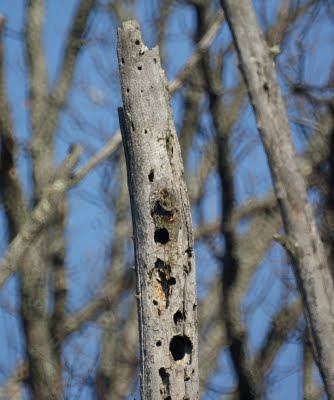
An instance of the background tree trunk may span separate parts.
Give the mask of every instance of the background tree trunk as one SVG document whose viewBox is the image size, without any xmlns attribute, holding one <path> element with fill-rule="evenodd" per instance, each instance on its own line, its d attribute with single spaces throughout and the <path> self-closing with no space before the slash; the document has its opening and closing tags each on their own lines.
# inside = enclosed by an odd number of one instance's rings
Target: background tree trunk
<svg viewBox="0 0 334 400">
<path fill-rule="evenodd" d="M 311 206 L 308 201 L 305 182 L 298 169 L 288 120 L 283 100 L 278 83 L 275 70 L 274 56 L 265 41 L 256 20 L 256 16 L 249 0 L 241 0 L 237 3 L 232 0 L 222 0 L 221 3 L 230 27 L 240 60 L 242 72 L 244 76 L 253 108 L 256 116 L 257 126 L 261 136 L 268 159 L 276 195 L 281 211 L 284 227 L 288 236 L 283 239 L 285 246 L 292 257 L 294 269 L 303 299 L 305 312 L 313 338 L 315 356 L 325 383 L 329 397 L 334 400 L 334 292 L 333 283 L 323 244 L 320 238 Z"/>
</svg>

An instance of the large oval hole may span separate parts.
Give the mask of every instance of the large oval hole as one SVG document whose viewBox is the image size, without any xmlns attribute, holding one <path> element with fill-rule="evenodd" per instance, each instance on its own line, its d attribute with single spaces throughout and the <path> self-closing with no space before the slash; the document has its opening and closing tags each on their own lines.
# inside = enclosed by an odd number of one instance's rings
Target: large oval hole
<svg viewBox="0 0 334 400">
<path fill-rule="evenodd" d="M 185 357 L 186 354 L 191 354 L 192 352 L 192 344 L 189 338 L 186 336 L 177 335 L 172 338 L 169 348 L 174 360 L 176 361 L 181 360 Z"/>
</svg>

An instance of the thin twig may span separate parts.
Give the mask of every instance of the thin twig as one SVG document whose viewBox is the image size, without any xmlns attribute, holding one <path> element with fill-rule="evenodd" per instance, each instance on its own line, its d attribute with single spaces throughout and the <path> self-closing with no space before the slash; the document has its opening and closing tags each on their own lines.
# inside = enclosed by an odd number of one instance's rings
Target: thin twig
<svg viewBox="0 0 334 400">
<path fill-rule="evenodd" d="M 111 140 L 96 154 L 81 168 L 79 170 L 71 180 L 71 186 L 75 185 L 80 181 L 96 166 L 101 162 L 111 155 L 116 149 L 121 142 L 121 134 L 119 129 Z"/>
<path fill-rule="evenodd" d="M 171 95 L 173 93 L 180 88 L 186 78 L 187 78 L 193 67 L 200 59 L 203 52 L 208 49 L 218 33 L 224 20 L 224 12 L 218 12 L 217 16 L 210 28 L 200 41 L 199 41 L 195 51 L 189 59 L 185 66 L 178 75 L 173 81 L 169 83 L 168 88 Z"/>
</svg>

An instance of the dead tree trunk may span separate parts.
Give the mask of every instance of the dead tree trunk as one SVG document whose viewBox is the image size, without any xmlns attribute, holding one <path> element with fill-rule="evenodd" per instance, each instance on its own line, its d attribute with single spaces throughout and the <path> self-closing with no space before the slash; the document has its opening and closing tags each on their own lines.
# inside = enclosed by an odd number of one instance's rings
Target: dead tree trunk
<svg viewBox="0 0 334 400">
<path fill-rule="evenodd" d="M 138 24 L 134 21 L 129 21 L 122 24 L 118 32 L 118 54 L 123 104 L 119 114 L 127 165 L 129 193 L 131 202 L 134 236 L 141 359 L 141 398 L 147 400 L 170 399 L 198 399 L 198 361 L 195 268 L 190 210 L 187 192 L 183 177 L 183 167 L 178 140 L 175 132 L 165 74 L 161 67 L 158 48 L 148 49 L 143 43 Z"/>
<path fill-rule="evenodd" d="M 323 245 L 320 238 L 311 206 L 308 202 L 305 182 L 297 168 L 288 119 L 275 71 L 274 58 L 263 37 L 257 22 L 255 13 L 250 0 L 220 0 L 231 30 L 241 63 L 242 70 L 256 118 L 257 124 L 265 149 L 271 171 L 275 192 L 279 203 L 285 229 L 288 236 L 280 239 L 292 257 L 297 280 L 303 300 L 305 313 L 312 333 L 315 357 L 323 377 L 329 398 L 334 399 L 334 296 L 333 283 Z"/>
</svg>

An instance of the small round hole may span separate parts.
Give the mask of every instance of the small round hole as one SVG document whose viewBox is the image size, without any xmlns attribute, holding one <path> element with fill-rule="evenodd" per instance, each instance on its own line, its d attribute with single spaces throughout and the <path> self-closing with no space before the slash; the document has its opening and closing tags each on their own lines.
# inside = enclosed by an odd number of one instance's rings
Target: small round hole
<svg viewBox="0 0 334 400">
<path fill-rule="evenodd" d="M 128 88 L 126 90 L 128 94 L 130 91 L 130 89 Z"/>
<path fill-rule="evenodd" d="M 160 259 L 158 257 L 155 263 L 155 268 L 159 269 L 163 269 L 167 266 L 166 265 L 163 260 Z"/>
<path fill-rule="evenodd" d="M 137 39 L 135 42 L 136 45 L 139 45 L 140 44 L 140 40 Z"/>
<path fill-rule="evenodd" d="M 159 243 L 164 244 L 168 243 L 169 239 L 169 233 L 167 229 L 165 228 L 158 228 L 154 233 L 154 239 L 156 243 Z"/>
<path fill-rule="evenodd" d="M 155 300 L 153 300 L 153 304 L 156 305 L 158 305 L 158 302 Z"/>
<path fill-rule="evenodd" d="M 159 370 L 159 374 L 162 379 L 164 379 L 170 376 L 169 375 L 169 374 L 165 368 L 160 368 Z"/>
<path fill-rule="evenodd" d="M 184 320 L 183 313 L 179 310 L 174 314 L 173 319 L 176 326 L 177 324 L 182 322 Z"/>
<path fill-rule="evenodd" d="M 153 59 L 155 64 L 156 62 L 157 64 L 157 59 L 156 58 Z"/>
<path fill-rule="evenodd" d="M 176 279 L 174 277 L 170 277 L 168 280 L 168 284 L 171 285 L 175 285 L 176 283 Z"/>
<path fill-rule="evenodd" d="M 154 172 L 155 171 L 151 170 L 148 176 L 150 182 L 153 182 L 154 180 Z"/>
<path fill-rule="evenodd" d="M 140 72 L 142 70 L 142 66 L 138 66 L 137 68 Z"/>
<path fill-rule="evenodd" d="M 162 345 L 161 339 L 160 341 L 159 339 L 156 343 L 156 346 L 159 347 Z"/>
<path fill-rule="evenodd" d="M 121 58 L 121 63 L 124 64 L 124 58 Z"/>
</svg>

